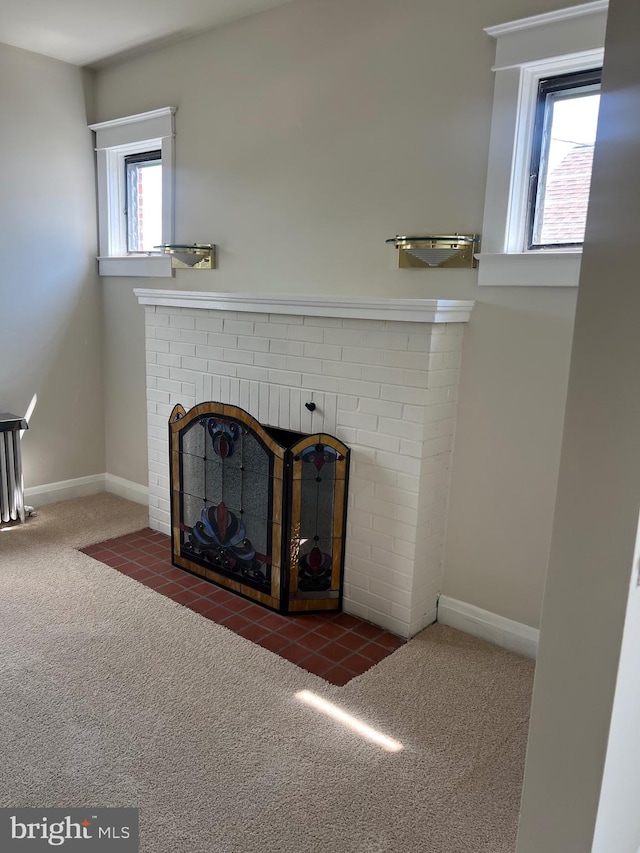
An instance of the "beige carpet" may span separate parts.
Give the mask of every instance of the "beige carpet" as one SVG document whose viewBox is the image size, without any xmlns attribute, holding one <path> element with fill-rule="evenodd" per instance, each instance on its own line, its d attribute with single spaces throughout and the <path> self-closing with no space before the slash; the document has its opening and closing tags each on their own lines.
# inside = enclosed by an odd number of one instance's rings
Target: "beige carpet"
<svg viewBox="0 0 640 853">
<path fill-rule="evenodd" d="M 0 806 L 138 806 L 141 810 L 141 853 L 505 853 L 514 849 L 533 669 L 531 662 L 442 626 L 433 626 L 346 687 L 334 687 L 74 549 L 146 526 L 145 509 L 107 494 L 43 507 L 25 526 L 0 531 Z M 405 744 L 402 752 L 389 754 L 294 698 L 302 689 L 312 690 Z"/>
</svg>

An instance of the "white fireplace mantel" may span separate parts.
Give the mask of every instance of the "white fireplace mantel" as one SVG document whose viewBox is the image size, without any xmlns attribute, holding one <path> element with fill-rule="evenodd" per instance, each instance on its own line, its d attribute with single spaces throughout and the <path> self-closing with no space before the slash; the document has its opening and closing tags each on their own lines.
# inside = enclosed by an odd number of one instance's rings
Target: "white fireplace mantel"
<svg viewBox="0 0 640 853">
<path fill-rule="evenodd" d="M 140 304 L 172 307 L 277 314 L 432 323 L 456 323 L 469 321 L 474 304 L 473 300 L 450 300 L 446 299 L 321 296 L 290 294 L 264 294 L 226 293 L 135 288 L 134 292 Z"/>
<path fill-rule="evenodd" d="M 171 531 L 168 420 L 176 403 L 188 409 L 201 402 L 213 401 L 240 407 L 265 425 L 296 432 L 334 435 L 351 448 L 345 560 L 344 610 L 407 638 L 435 620 L 443 570 L 443 552 L 463 337 L 474 303 L 463 300 L 290 294 L 262 294 L 134 289 L 139 302 L 144 305 L 148 428 L 150 527 L 165 533 Z"/>
</svg>

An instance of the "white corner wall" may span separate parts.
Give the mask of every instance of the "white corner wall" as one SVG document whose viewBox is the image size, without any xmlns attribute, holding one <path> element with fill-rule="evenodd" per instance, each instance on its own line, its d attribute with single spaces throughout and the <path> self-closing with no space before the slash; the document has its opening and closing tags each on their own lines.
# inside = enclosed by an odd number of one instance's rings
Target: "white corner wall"
<svg viewBox="0 0 640 853">
<path fill-rule="evenodd" d="M 176 240 L 218 243 L 220 269 L 210 272 L 178 271 L 173 280 L 145 279 L 144 286 L 159 288 L 453 298 L 478 300 L 465 336 L 443 591 L 449 597 L 537 629 L 551 532 L 576 289 L 477 287 L 477 271 L 396 269 L 396 252 L 383 241 L 394 234 L 481 229 L 493 92 L 494 42 L 482 28 L 567 5 L 553 0 L 492 0 L 452 3 L 448 0 L 298 0 L 181 43 L 96 72 L 97 121 L 176 104 Z M 104 279 L 107 472 L 146 484 L 144 314 L 132 292 L 141 279 Z"/>
<path fill-rule="evenodd" d="M 640 388 L 639 375 L 640 355 L 637 232 L 640 210 L 640 5 L 622 0 L 611 0 L 603 76 L 601 109 L 575 329 L 554 528 L 542 619 L 517 852 L 529 853 L 636 853 L 640 846 L 640 812 L 637 801 L 640 782 L 640 694 L 638 672 L 640 633 L 640 590 L 638 586 L 640 486 Z"/>
<path fill-rule="evenodd" d="M 0 244 L 2 271 L 0 278 L 0 410 L 25 415 L 36 396 L 37 401 L 22 443 L 26 488 L 104 473 L 103 387 L 101 365 L 101 296 L 96 271 L 95 195 L 92 138 L 86 126 L 85 98 L 90 92 L 90 75 L 73 66 L 0 44 L 0 180 L 3 210 Z"/>
</svg>

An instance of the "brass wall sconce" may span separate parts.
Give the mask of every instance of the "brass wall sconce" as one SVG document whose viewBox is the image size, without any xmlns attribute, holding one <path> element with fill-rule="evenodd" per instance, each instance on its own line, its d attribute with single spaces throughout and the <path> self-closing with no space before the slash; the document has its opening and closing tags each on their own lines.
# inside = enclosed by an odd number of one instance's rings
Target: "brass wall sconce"
<svg viewBox="0 0 640 853">
<path fill-rule="evenodd" d="M 171 263 L 172 269 L 216 269 L 216 246 L 213 244 L 194 244 L 163 244 L 157 247 L 163 251 L 163 253 L 171 256 Z"/>
<path fill-rule="evenodd" d="M 433 235 L 414 237 L 398 235 L 394 238 L 390 238 L 385 242 L 394 244 L 398 250 L 398 268 L 473 268 L 478 265 L 474 255 L 478 251 L 479 235 L 475 234 L 467 235 L 454 235 Z"/>
</svg>

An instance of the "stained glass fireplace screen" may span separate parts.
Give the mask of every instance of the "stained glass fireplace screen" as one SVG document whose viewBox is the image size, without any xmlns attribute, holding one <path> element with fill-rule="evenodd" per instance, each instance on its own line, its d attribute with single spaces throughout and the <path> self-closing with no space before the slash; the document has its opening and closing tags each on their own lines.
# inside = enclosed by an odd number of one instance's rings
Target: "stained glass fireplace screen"
<svg viewBox="0 0 640 853">
<path fill-rule="evenodd" d="M 338 438 L 322 433 L 311 435 L 265 426 L 239 407 L 209 401 L 187 411 L 178 404 L 170 416 L 172 550 L 173 564 L 283 613 L 341 609 L 344 557 L 349 450 Z"/>
</svg>

